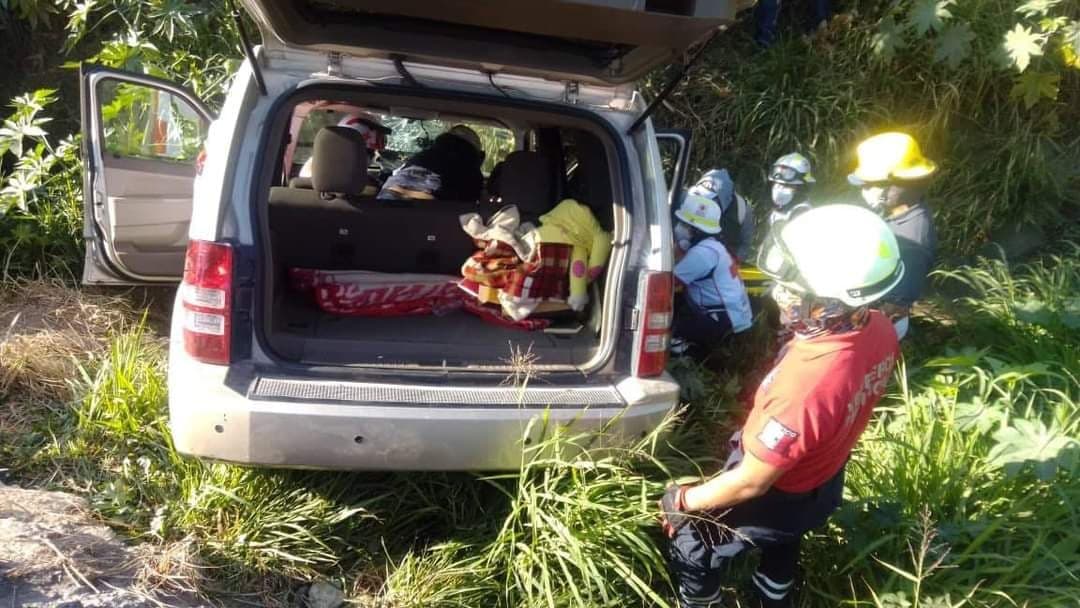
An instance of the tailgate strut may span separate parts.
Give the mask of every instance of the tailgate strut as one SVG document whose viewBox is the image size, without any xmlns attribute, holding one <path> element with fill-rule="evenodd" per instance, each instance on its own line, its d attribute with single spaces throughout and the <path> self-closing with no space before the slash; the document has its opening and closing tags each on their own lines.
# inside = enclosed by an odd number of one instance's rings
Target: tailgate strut
<svg viewBox="0 0 1080 608">
<path fill-rule="evenodd" d="M 632 134 L 652 115 L 659 106 L 681 83 L 691 67 L 696 63 L 719 34 L 725 30 L 727 26 L 720 26 L 702 43 L 698 47 L 661 91 L 649 104 L 643 112 L 628 129 L 627 133 Z"/>
<path fill-rule="evenodd" d="M 248 61 L 251 66 L 256 83 L 261 95 L 266 96 L 267 90 L 261 67 L 256 59 L 254 51 L 243 25 L 242 15 L 233 0 L 229 0 L 230 11 L 240 38 L 241 44 Z"/>
</svg>

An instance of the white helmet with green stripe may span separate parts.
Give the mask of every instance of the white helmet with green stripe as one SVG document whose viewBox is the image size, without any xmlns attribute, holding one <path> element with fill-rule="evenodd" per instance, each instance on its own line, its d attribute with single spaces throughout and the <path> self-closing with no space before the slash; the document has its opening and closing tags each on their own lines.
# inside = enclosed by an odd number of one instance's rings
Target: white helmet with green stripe
<svg viewBox="0 0 1080 608">
<path fill-rule="evenodd" d="M 680 220 L 708 234 L 714 235 L 721 232 L 720 222 L 722 214 L 721 206 L 714 200 L 701 195 L 687 194 L 675 215 Z"/>
<path fill-rule="evenodd" d="M 792 291 L 838 300 L 851 307 L 867 305 L 886 295 L 902 278 L 904 271 L 896 238 L 884 221 L 875 213 L 860 206 L 836 204 L 817 207 L 807 211 L 787 222 L 775 225 L 759 256 L 758 265 L 762 271 Z"/>
</svg>

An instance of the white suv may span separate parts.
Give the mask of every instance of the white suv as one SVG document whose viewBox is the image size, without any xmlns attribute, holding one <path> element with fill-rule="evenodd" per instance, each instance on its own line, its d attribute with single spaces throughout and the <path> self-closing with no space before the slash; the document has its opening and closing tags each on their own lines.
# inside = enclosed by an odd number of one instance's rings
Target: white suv
<svg viewBox="0 0 1080 608">
<path fill-rule="evenodd" d="M 672 306 L 670 203 L 658 137 L 675 145 L 672 183 L 680 184 L 689 145 L 685 134 L 657 134 L 631 82 L 725 27 L 736 10 L 734 0 L 671 2 L 599 0 L 468 3 L 368 0 L 243 0 L 264 38 L 238 70 L 220 113 L 215 115 L 187 89 L 152 78 L 86 65 L 82 71 L 87 255 L 84 282 L 98 284 L 181 283 L 174 308 L 169 359 L 169 405 L 173 439 L 179 451 L 204 458 L 271 466 L 349 469 L 450 470 L 514 468 L 543 425 L 528 426 L 537 417 L 583 430 L 603 428 L 612 444 L 647 433 L 677 403 L 678 386 L 665 371 Z M 367 180 L 329 152 L 312 160 L 320 167 L 334 167 L 335 188 L 294 180 L 318 108 L 356 108 L 402 125 L 468 124 L 491 134 L 525 161 L 500 173 L 504 202 L 552 206 L 565 197 L 584 203 L 613 238 L 604 272 L 592 283 L 588 311 L 544 332 L 496 326 L 459 312 L 415 317 L 359 317 L 328 314 L 289 282 L 295 269 L 455 274 L 473 246 L 457 219 L 464 211 L 490 216 L 493 203 L 477 201 L 383 201 L 368 191 L 332 197 Z M 535 375 L 525 383 L 506 383 L 516 370 L 511 351 L 531 354 Z M 368 159 L 363 144 L 345 155 Z M 323 109 L 323 125 L 337 115 Z"/>
</svg>

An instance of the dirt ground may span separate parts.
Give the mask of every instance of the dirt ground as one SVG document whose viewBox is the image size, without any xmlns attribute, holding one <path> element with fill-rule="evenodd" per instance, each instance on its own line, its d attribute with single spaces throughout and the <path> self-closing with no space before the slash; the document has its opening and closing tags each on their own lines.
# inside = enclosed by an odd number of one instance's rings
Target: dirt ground
<svg viewBox="0 0 1080 608">
<path fill-rule="evenodd" d="M 94 289 L 78 290 L 58 283 L 26 281 L 0 284 L 0 442 L 11 441 L 28 432 L 43 410 L 62 406 L 71 399 L 70 382 L 77 377 L 79 363 L 92 354 L 103 352 L 112 336 L 143 322 L 148 335 L 161 339 L 168 334 L 173 288 L 135 289 Z"/>
<path fill-rule="evenodd" d="M 129 545 L 95 515 L 85 499 L 72 494 L 17 487 L 6 476 L 5 462 L 0 457 L 0 608 L 122 608 L 296 605 L 311 608 L 337 608 L 345 601 L 342 592 L 332 585 L 318 581 L 292 590 L 273 589 L 267 594 L 243 593 L 230 600 L 232 591 L 210 584 L 209 569 L 200 562 L 194 539 L 173 540 L 163 545 L 152 542 Z M 52 410 L 69 407 L 80 364 L 104 351 L 113 336 L 142 324 L 148 340 L 167 341 L 174 288 L 76 289 L 58 283 L 26 281 L 0 284 L 0 449 L 14 446 Z M 47 479 L 19 478 L 22 483 L 48 483 Z M 202 597 L 213 592 L 212 604 Z"/>
<path fill-rule="evenodd" d="M 143 549 L 130 549 L 108 527 L 94 520 L 84 499 L 69 494 L 24 489 L 0 483 L 0 606 L 88 608 L 136 608 L 155 606 L 199 606 L 204 604 L 158 593 L 151 577 L 153 560 Z M 104 349 L 111 334 L 141 322 L 145 310 L 147 330 L 159 336 L 167 332 L 169 294 L 161 290 L 78 291 L 59 284 L 39 282 L 7 283 L 0 288 L 0 441 L 12 441 L 28 431 L 47 408 L 63 407 L 70 398 L 70 382 L 78 372 L 78 361 Z"/>
<path fill-rule="evenodd" d="M 145 556 L 124 544 L 108 527 L 94 520 L 85 501 L 71 494 L 25 489 L 0 484 L 0 606 L 67 608 L 148 608 L 166 606 L 184 607 L 210 606 L 193 598 L 170 596 L 156 592 L 147 585 Z"/>
</svg>

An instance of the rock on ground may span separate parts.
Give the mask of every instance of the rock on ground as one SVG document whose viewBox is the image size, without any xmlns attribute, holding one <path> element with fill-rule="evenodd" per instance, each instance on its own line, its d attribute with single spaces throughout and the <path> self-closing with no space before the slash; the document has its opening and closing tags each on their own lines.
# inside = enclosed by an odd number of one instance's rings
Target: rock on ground
<svg viewBox="0 0 1080 608">
<path fill-rule="evenodd" d="M 0 606 L 35 608 L 146 608 L 165 606 L 189 607 L 206 605 L 169 597 L 156 597 L 139 589 L 136 583 L 138 568 L 136 553 L 122 542 L 110 529 L 93 519 L 84 499 L 66 493 L 24 489 L 0 484 Z"/>
<path fill-rule="evenodd" d="M 306 597 L 306 604 L 307 608 L 338 608 L 345 602 L 345 597 L 342 591 L 336 587 L 326 582 L 317 582 L 310 585 L 307 590 Z"/>
</svg>

